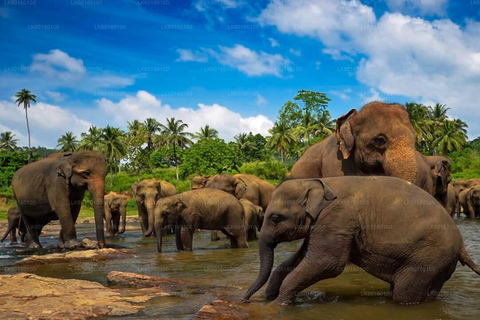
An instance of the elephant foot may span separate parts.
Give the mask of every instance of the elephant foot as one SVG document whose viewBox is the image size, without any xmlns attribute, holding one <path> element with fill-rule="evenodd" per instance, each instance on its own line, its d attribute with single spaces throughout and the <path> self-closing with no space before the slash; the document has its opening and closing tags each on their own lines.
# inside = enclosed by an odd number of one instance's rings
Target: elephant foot
<svg viewBox="0 0 480 320">
<path fill-rule="evenodd" d="M 38 249 L 43 247 L 38 243 L 34 242 L 32 242 L 28 244 L 27 247 L 27 248 L 32 249 Z"/>
<path fill-rule="evenodd" d="M 78 247 L 82 247 L 82 242 L 78 239 L 74 238 L 74 239 L 67 240 L 64 244 L 64 248 L 67 249 L 74 249 Z"/>
</svg>

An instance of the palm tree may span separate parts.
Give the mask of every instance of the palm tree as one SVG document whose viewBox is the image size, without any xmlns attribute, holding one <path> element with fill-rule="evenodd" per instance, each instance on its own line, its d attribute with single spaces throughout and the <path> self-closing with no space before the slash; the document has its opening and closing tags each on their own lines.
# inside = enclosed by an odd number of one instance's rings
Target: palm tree
<svg viewBox="0 0 480 320">
<path fill-rule="evenodd" d="M 130 136 L 134 136 L 135 137 L 140 136 L 144 134 L 146 130 L 146 127 L 144 123 L 141 123 L 139 120 L 135 120 L 131 122 L 129 121 L 127 121 L 127 127 Z"/>
<path fill-rule="evenodd" d="M 113 186 L 113 169 L 114 165 L 118 163 L 126 154 L 126 149 L 124 145 L 124 135 L 123 131 L 118 128 L 107 126 L 103 131 L 101 136 L 102 142 L 104 149 L 104 153 L 110 166 L 110 185 Z"/>
<path fill-rule="evenodd" d="M 35 103 L 36 103 L 36 96 L 32 94 L 31 93 L 30 91 L 26 89 L 22 89 L 22 90 L 16 93 L 15 96 L 17 98 L 15 102 L 16 102 L 19 107 L 22 102 L 24 107 L 26 118 L 27 129 L 28 135 L 28 146 L 30 151 L 31 146 L 30 137 L 30 130 L 29 126 L 28 113 L 27 109 L 30 107 L 30 103 L 31 101 Z"/>
<path fill-rule="evenodd" d="M 144 125 L 147 135 L 147 147 L 149 154 L 152 150 L 153 146 L 153 138 L 156 132 L 160 130 L 160 124 L 156 119 L 152 118 L 147 118 L 144 123 Z"/>
<path fill-rule="evenodd" d="M 435 123 L 430 116 L 430 112 L 429 108 L 419 103 L 410 102 L 405 104 L 407 111 L 409 115 L 410 121 L 416 133 L 416 148 L 424 153 L 429 152 L 431 143 L 434 139 L 432 132 L 435 130 L 433 128 Z"/>
<path fill-rule="evenodd" d="M 269 146 L 273 148 L 280 153 L 281 157 L 281 161 L 284 162 L 285 155 L 286 149 L 293 146 L 296 142 L 293 133 L 292 135 L 292 130 L 288 128 L 287 124 L 284 122 L 276 122 L 273 128 L 268 131 L 272 134 L 268 142 Z"/>
<path fill-rule="evenodd" d="M 330 135 L 331 134 L 335 131 L 336 122 L 332 118 L 328 110 L 325 110 L 320 117 L 317 125 L 318 129 L 315 132 L 316 137 L 320 134 Z"/>
<path fill-rule="evenodd" d="M 245 157 L 245 150 L 252 145 L 252 141 L 248 139 L 249 137 L 250 136 L 246 133 L 239 133 L 238 135 L 234 136 L 235 141 L 237 144 L 241 152 L 243 157 Z"/>
<path fill-rule="evenodd" d="M 102 130 L 93 125 L 89 128 L 88 133 L 81 133 L 82 140 L 79 149 L 86 150 L 98 151 L 101 149 L 101 145 L 102 139 L 101 141 Z"/>
<path fill-rule="evenodd" d="M 205 125 L 205 127 L 201 127 L 199 132 L 195 133 L 192 137 L 199 140 L 204 139 L 214 138 L 218 138 L 218 131 L 208 125 Z"/>
<path fill-rule="evenodd" d="M 437 123 L 442 123 L 447 117 L 446 112 L 451 109 L 445 106 L 447 105 L 441 105 L 443 104 L 435 103 L 437 104 L 433 107 L 429 106 L 428 109 L 429 117 L 434 121 Z"/>
<path fill-rule="evenodd" d="M 463 121 L 457 119 L 452 121 L 450 120 L 445 120 L 441 126 L 434 133 L 437 138 L 431 143 L 434 149 L 442 155 L 446 155 L 450 152 L 455 151 L 459 151 L 467 144 L 466 125 Z"/>
<path fill-rule="evenodd" d="M 7 131 L 5 132 L 0 134 L 0 150 L 3 150 L 8 152 L 12 152 L 16 150 L 17 149 L 17 145 L 18 139 L 14 139 L 15 135 L 10 132 L 11 131 Z"/>
<path fill-rule="evenodd" d="M 176 147 L 184 148 L 185 147 L 192 144 L 192 142 L 188 137 L 192 137 L 192 134 L 184 131 L 189 126 L 181 120 L 177 120 L 173 117 L 169 119 L 167 117 L 167 125 L 160 124 L 161 131 L 165 145 L 173 146 L 174 156 L 176 171 L 176 179 L 179 180 L 178 166 L 178 162 L 176 150 Z"/>
<path fill-rule="evenodd" d="M 67 132 L 58 139 L 58 142 L 57 147 L 61 147 L 61 151 L 64 152 L 75 152 L 79 146 L 79 142 L 73 132 L 69 131 L 70 132 Z"/>
</svg>

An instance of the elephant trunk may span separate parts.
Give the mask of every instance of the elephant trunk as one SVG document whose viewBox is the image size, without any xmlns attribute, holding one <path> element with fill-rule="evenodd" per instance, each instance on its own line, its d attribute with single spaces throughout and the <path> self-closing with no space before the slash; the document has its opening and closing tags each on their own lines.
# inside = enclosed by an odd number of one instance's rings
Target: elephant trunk
<svg viewBox="0 0 480 320">
<path fill-rule="evenodd" d="M 270 240 L 270 238 L 264 233 L 260 235 L 259 244 L 260 266 L 258 277 L 244 295 L 242 301 L 248 301 L 253 294 L 254 294 L 266 283 L 270 276 L 272 269 L 274 261 L 274 249 L 277 244 Z"/>
<path fill-rule="evenodd" d="M 398 137 L 391 139 L 391 147 L 385 152 L 384 167 L 386 175 L 401 178 L 415 184 L 417 181 L 417 168 L 415 150 L 415 141 L 409 136 L 401 135 Z"/>
<path fill-rule="evenodd" d="M 162 253 L 162 240 L 163 234 L 162 221 L 155 221 L 154 225 L 155 227 L 155 234 L 157 242 L 157 248 L 158 252 Z"/>
<path fill-rule="evenodd" d="M 147 211 L 148 219 L 148 229 L 145 231 L 144 236 L 147 237 L 151 235 L 153 233 L 154 229 L 154 223 L 155 199 L 146 199 L 145 202 L 145 206 Z"/>
<path fill-rule="evenodd" d="M 105 247 L 104 222 L 105 211 L 104 206 L 104 182 L 100 181 L 99 183 L 93 184 L 89 187 L 89 192 L 91 193 L 93 201 L 94 214 L 96 229 L 96 235 L 98 244 L 101 249 Z"/>
<path fill-rule="evenodd" d="M 118 234 L 123 234 L 125 232 L 126 228 L 126 206 L 120 209 L 121 221 L 122 224 L 118 232 Z"/>
</svg>

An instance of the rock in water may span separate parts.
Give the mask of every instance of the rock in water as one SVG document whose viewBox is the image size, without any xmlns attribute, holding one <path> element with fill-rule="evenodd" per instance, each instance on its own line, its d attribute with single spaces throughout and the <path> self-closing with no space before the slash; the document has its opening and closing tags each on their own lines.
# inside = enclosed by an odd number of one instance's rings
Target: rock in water
<svg viewBox="0 0 480 320">
<path fill-rule="evenodd" d="M 133 315 L 145 307 L 134 304 L 138 302 L 144 302 L 135 297 L 124 297 L 119 290 L 107 288 L 98 283 L 82 280 L 48 278 L 26 273 L 22 273 L 14 275 L 0 275 L 0 289 L 2 296 L 0 308 L 1 319 L 47 319 L 51 320 L 64 319 L 89 319 L 101 316 L 122 316 Z"/>
<path fill-rule="evenodd" d="M 86 249 L 97 249 L 99 248 L 98 243 L 96 240 L 93 240 L 88 238 L 84 238 L 82 241 L 82 247 Z"/>
<path fill-rule="evenodd" d="M 249 314 L 243 309 L 241 307 L 223 300 L 216 300 L 211 303 L 202 307 L 195 315 L 193 319 L 196 320 L 210 320 L 212 319 L 217 320 L 227 320 L 246 319 L 250 318 Z"/>
<path fill-rule="evenodd" d="M 101 260 L 117 258 L 129 257 L 137 253 L 133 250 L 127 249 L 123 249 L 103 248 L 105 249 L 91 250 L 75 251 L 71 251 L 64 253 L 58 253 L 43 255 L 33 255 L 29 257 L 23 259 L 15 263 L 16 265 L 31 264 L 42 264 L 64 262 L 80 260 Z"/>
</svg>

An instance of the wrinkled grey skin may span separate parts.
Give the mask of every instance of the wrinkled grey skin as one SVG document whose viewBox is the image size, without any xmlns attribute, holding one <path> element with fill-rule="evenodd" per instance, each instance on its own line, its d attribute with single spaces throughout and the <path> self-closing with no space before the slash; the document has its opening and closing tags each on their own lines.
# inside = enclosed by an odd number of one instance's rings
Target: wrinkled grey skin
<svg viewBox="0 0 480 320">
<path fill-rule="evenodd" d="M 427 160 L 430 165 L 432 175 L 433 189 L 433 195 L 446 209 L 448 205 L 448 190 L 452 179 L 451 174 L 451 165 L 450 160 L 442 156 L 427 156 Z"/>
<path fill-rule="evenodd" d="M 181 229 L 181 235 L 176 237 L 177 250 L 181 250 L 192 251 L 192 246 L 193 234 L 197 229 L 212 230 L 221 230 L 230 240 L 232 248 L 248 248 L 246 237 L 245 219 L 243 208 L 239 201 L 233 196 L 220 190 L 205 188 L 188 191 L 158 200 L 155 207 L 155 230 L 158 251 L 162 253 L 162 229 L 171 227 L 175 227 L 177 230 Z"/>
<path fill-rule="evenodd" d="M 104 196 L 105 210 L 105 218 L 107 234 L 110 236 L 114 236 L 125 232 L 126 225 L 126 221 L 127 205 L 129 198 L 129 196 L 122 194 L 117 193 L 113 191 Z M 120 218 L 122 223 L 120 228 Z"/>
<path fill-rule="evenodd" d="M 11 244 L 16 244 L 17 240 L 16 233 L 18 228 L 18 232 L 21 237 L 21 242 L 25 242 L 26 229 L 24 224 L 21 221 L 21 215 L 20 211 L 17 207 L 13 207 L 8 210 L 7 216 L 8 220 L 8 226 L 0 242 L 3 242 L 9 233 L 11 236 Z"/>
<path fill-rule="evenodd" d="M 39 235 L 44 225 L 53 220 L 60 219 L 61 229 L 58 243 L 58 247 L 70 249 L 81 246 L 81 241 L 76 237 L 75 223 L 81 207 L 86 189 L 92 194 L 97 240 L 102 249 L 105 245 L 103 217 L 104 217 L 104 182 L 107 171 L 105 157 L 101 152 L 82 151 L 74 153 L 55 153 L 44 159 L 28 164 L 17 171 L 12 180 L 13 193 L 27 229 L 27 245 L 31 248 L 40 248 Z"/>
<path fill-rule="evenodd" d="M 136 201 L 139 217 L 140 224 L 142 229 L 143 236 L 147 237 L 151 235 L 154 229 L 154 214 L 156 201 L 162 197 L 165 197 L 176 194 L 176 188 L 168 182 L 155 179 L 147 179 L 142 181 L 134 183 L 131 188 L 132 194 Z"/>
<path fill-rule="evenodd" d="M 434 299 L 455 270 L 458 260 L 480 275 L 480 269 L 471 259 L 464 247 L 462 236 L 455 224 L 445 210 L 432 196 L 405 180 L 391 177 L 354 177 L 290 180 L 282 183 L 273 193 L 271 202 L 267 210 L 259 239 L 260 267 L 258 278 L 243 297 L 245 302 L 270 279 L 266 292 L 268 299 L 275 299 L 274 304 L 291 304 L 300 292 L 318 281 L 339 276 L 349 261 L 374 276 L 390 283 L 394 302 L 402 304 L 420 303 Z M 278 243 L 305 238 L 304 242 L 299 251 L 278 266 L 270 278 L 273 263 L 274 249 Z"/>
<path fill-rule="evenodd" d="M 455 191 L 453 186 L 450 184 L 448 185 L 447 196 L 447 204 L 445 208 L 452 218 L 454 218 L 455 212 L 457 211 L 458 203 L 458 196 Z"/>
</svg>

